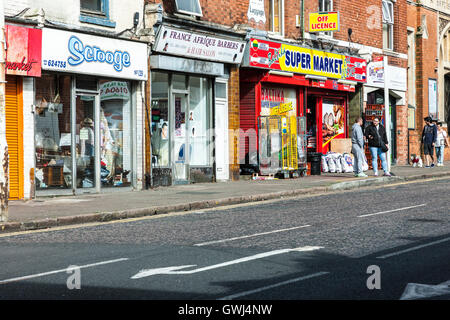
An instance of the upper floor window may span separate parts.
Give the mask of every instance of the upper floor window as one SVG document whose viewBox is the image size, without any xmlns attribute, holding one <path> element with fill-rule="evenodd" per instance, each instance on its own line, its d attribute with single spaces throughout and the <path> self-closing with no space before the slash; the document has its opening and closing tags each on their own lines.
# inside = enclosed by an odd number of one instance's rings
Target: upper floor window
<svg viewBox="0 0 450 320">
<path fill-rule="evenodd" d="M 319 0 L 319 12 L 329 12 L 333 11 L 333 1 L 331 0 Z M 330 36 L 334 35 L 333 34 L 332 32 L 320 32 L 320 34 Z"/>
<path fill-rule="evenodd" d="M 333 10 L 332 0 L 319 0 L 319 12 L 329 12 Z"/>
<path fill-rule="evenodd" d="M 270 5 L 269 12 L 270 20 L 269 18 L 270 24 L 270 31 L 276 33 L 283 35 L 284 33 L 284 13 L 283 15 L 284 7 L 284 0 L 270 0 Z"/>
<path fill-rule="evenodd" d="M 80 17 L 80 21 L 83 22 L 90 23 L 103 26 L 111 27 L 115 27 L 116 23 L 110 20 L 109 9 L 109 0 L 80 0 L 80 10 L 81 12 Z"/>
<path fill-rule="evenodd" d="M 104 14 L 103 1 L 99 0 L 80 0 L 80 6 L 82 10 L 94 11 L 95 12 Z"/>
<path fill-rule="evenodd" d="M 199 0 L 175 0 L 177 12 L 197 16 L 202 16 L 202 12 Z"/>
<path fill-rule="evenodd" d="M 394 28 L 394 7 L 392 2 L 388 0 L 383 0 L 382 3 L 383 26 L 383 48 L 386 49 L 393 50 L 394 48 L 393 30 Z"/>
</svg>

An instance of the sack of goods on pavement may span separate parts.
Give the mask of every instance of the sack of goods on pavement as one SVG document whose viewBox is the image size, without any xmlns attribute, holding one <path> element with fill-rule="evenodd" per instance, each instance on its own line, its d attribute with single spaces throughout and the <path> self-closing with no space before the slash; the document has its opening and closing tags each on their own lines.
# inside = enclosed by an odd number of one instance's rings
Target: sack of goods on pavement
<svg viewBox="0 0 450 320">
<path fill-rule="evenodd" d="M 353 172 L 353 160 L 350 154 L 346 153 L 342 154 L 334 152 L 327 152 L 327 154 L 322 156 L 322 172 L 327 173 L 327 172 L 332 173 L 349 173 Z"/>
<path fill-rule="evenodd" d="M 368 171 L 369 169 L 368 162 L 366 157 L 364 153 L 363 155 L 364 155 L 363 159 L 363 163 L 362 168 L 363 172 Z"/>
</svg>

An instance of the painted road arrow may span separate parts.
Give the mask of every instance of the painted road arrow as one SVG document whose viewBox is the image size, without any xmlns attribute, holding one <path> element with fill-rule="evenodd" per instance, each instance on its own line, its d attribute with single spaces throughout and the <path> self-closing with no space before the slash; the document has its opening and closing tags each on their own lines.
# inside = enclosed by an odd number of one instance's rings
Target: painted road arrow
<svg viewBox="0 0 450 320">
<path fill-rule="evenodd" d="M 184 275 L 197 273 L 210 270 L 228 266 L 245 262 L 260 259 L 271 256 L 292 252 L 301 252 L 312 251 L 317 250 L 323 247 L 311 246 L 307 246 L 303 247 L 291 249 L 282 249 L 258 254 L 251 256 L 238 259 L 214 265 L 209 266 L 186 271 L 180 271 L 181 269 L 185 269 L 190 267 L 194 267 L 197 265 L 191 265 L 177 266 L 158 268 L 142 270 L 138 273 L 130 278 L 133 279 L 138 279 L 155 275 L 163 274 L 178 275 Z"/>
<path fill-rule="evenodd" d="M 412 283 L 409 283 L 400 299 L 401 300 L 411 300 L 428 298 L 440 296 L 450 294 L 450 281 L 447 281 L 437 285 L 428 285 Z"/>
</svg>

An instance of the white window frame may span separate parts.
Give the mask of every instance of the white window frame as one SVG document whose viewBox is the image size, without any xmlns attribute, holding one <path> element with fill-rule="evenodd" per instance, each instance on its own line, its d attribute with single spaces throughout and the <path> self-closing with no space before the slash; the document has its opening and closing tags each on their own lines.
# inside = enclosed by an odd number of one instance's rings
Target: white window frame
<svg viewBox="0 0 450 320">
<path fill-rule="evenodd" d="M 321 12 L 332 12 L 333 10 L 333 0 L 319 0 L 319 4 L 318 11 Z M 330 32 L 319 32 L 319 35 L 331 38 L 333 37 L 333 32 L 329 31 Z M 330 7 L 328 11 L 324 11 L 320 9 L 323 8 L 324 8 L 327 2 L 328 4 L 329 2 L 329 7 Z"/>
<path fill-rule="evenodd" d="M 274 1 L 275 0 L 270 0 L 270 18 L 269 16 L 271 27 L 270 26 L 270 31 L 271 33 L 279 35 L 284 36 L 285 27 L 284 24 L 284 0 L 279 0 L 279 20 L 280 30 L 279 32 L 275 31 L 274 30 L 275 25 L 274 21 L 274 17 L 273 13 L 275 12 Z"/>
<path fill-rule="evenodd" d="M 178 8 L 178 2 L 184 0 L 175 0 L 176 11 L 179 13 L 196 16 L 200 16 L 199 17 L 203 16 L 202 11 L 201 5 L 200 4 L 200 0 L 189 0 L 192 1 L 197 1 L 197 2 L 200 12 L 189 11 L 183 10 Z"/>
<path fill-rule="evenodd" d="M 382 8 L 383 38 L 383 49 L 392 50 L 393 52 L 394 48 L 394 26 L 395 22 L 394 17 L 394 4 L 392 1 L 388 0 L 382 0 Z M 389 37 L 389 42 L 387 46 L 388 47 L 385 47 L 384 30 L 384 26 L 386 25 Z"/>
<path fill-rule="evenodd" d="M 333 0 L 319 0 L 319 12 L 328 12 L 333 11 Z M 320 9 L 325 7 L 325 4 L 328 2 L 330 5 L 330 10 L 327 11 L 321 10 Z"/>
</svg>

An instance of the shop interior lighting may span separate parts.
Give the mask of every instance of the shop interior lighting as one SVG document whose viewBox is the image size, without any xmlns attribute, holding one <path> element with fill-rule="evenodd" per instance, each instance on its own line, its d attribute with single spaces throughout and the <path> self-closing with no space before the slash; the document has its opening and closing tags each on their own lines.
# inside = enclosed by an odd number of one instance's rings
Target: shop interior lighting
<svg viewBox="0 0 450 320">
<path fill-rule="evenodd" d="M 322 76 L 310 75 L 306 75 L 305 78 L 308 79 L 318 80 L 322 81 L 326 81 L 327 79 L 327 77 Z"/>
<path fill-rule="evenodd" d="M 294 74 L 291 72 L 285 72 L 273 70 L 270 70 L 269 73 L 270 74 L 276 75 L 289 77 L 293 77 Z"/>
</svg>

